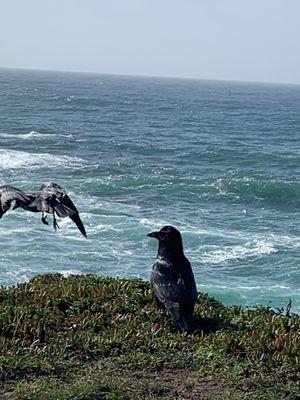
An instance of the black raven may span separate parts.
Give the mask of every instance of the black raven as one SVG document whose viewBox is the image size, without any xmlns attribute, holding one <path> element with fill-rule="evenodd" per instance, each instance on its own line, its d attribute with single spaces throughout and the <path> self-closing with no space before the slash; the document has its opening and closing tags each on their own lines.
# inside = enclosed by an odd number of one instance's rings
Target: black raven
<svg viewBox="0 0 300 400">
<path fill-rule="evenodd" d="M 153 266 L 151 276 L 151 285 L 156 301 L 159 306 L 163 305 L 171 316 L 175 330 L 184 331 L 189 329 L 192 322 L 194 307 L 197 297 L 197 291 L 193 272 L 190 263 L 184 254 L 181 234 L 177 229 L 172 226 L 165 226 L 159 231 L 150 233 L 146 236 L 157 238 L 159 242 L 158 252 L 157 257 Z"/>
</svg>

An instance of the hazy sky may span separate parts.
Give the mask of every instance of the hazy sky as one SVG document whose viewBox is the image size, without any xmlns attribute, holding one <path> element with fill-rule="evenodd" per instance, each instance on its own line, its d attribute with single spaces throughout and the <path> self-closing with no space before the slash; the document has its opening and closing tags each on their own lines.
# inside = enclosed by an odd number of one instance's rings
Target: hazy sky
<svg viewBox="0 0 300 400">
<path fill-rule="evenodd" d="M 54 70 L 87 71 L 120 74 L 148 75 L 258 81 L 300 83 L 300 0 L 40 0 L 0 0 L 0 67 L 15 67 Z"/>
</svg>

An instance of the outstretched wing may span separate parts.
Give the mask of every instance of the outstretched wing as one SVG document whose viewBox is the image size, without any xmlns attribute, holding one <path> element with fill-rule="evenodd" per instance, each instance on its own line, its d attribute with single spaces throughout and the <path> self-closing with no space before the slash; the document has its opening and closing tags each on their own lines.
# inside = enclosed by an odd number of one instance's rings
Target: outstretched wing
<svg viewBox="0 0 300 400">
<path fill-rule="evenodd" d="M 68 195 L 66 193 L 60 200 L 62 204 L 66 207 L 67 207 L 73 211 L 74 212 L 70 215 L 69 216 L 71 219 L 76 225 L 79 230 L 82 234 L 83 236 L 87 237 L 86 231 L 82 221 L 79 215 L 79 213 L 75 205 Z"/>
<path fill-rule="evenodd" d="M 77 214 L 71 215 L 70 216 L 71 220 L 75 223 L 77 227 L 82 234 L 83 236 L 87 237 L 86 231 L 82 221 L 78 213 Z"/>
<path fill-rule="evenodd" d="M 8 185 L 5 185 L 0 187 L 0 219 L 10 208 L 15 209 L 19 207 L 24 207 L 32 202 L 32 199 L 19 189 Z M 12 202 L 13 204 L 14 202 L 13 207 L 12 207 Z"/>
</svg>

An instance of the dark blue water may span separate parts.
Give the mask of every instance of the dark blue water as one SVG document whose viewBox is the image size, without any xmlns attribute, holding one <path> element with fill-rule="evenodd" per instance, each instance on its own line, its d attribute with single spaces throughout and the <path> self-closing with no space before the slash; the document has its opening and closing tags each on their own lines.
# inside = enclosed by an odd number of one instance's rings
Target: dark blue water
<svg viewBox="0 0 300 400">
<path fill-rule="evenodd" d="M 0 70 L 0 184 L 11 184 L 27 191 L 36 190 L 42 181 L 53 180 L 66 188 L 80 210 L 88 233 L 88 240 L 84 239 L 70 220 L 61 220 L 59 233 L 40 223 L 39 216 L 23 211 L 8 212 L 1 221 L 1 242 L 0 283 L 8 285 L 28 279 L 36 274 L 47 272 L 108 274 L 115 276 L 138 276 L 148 279 L 158 244 L 145 236 L 149 231 L 160 228 L 165 224 L 173 224 L 182 231 L 186 253 L 194 269 L 199 290 L 207 292 L 229 304 L 285 306 L 291 297 L 294 311 L 300 311 L 300 181 L 300 86 L 126 77 L 89 74 L 79 74 Z"/>
</svg>

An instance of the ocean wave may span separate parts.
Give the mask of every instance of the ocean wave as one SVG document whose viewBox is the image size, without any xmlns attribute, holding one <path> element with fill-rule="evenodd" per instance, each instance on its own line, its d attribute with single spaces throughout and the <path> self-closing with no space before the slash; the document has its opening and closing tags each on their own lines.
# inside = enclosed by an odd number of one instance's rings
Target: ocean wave
<svg viewBox="0 0 300 400">
<path fill-rule="evenodd" d="M 289 286 L 276 284 L 274 285 L 264 285 L 248 286 L 238 285 L 234 286 L 230 285 L 215 285 L 201 284 L 197 284 L 198 289 L 199 288 L 209 288 L 213 290 L 243 290 L 247 291 L 264 290 L 287 290 L 300 291 L 300 289 L 294 289 Z"/>
<path fill-rule="evenodd" d="M 217 246 L 209 246 L 209 250 L 197 250 L 194 255 L 198 258 L 198 261 L 208 264 L 217 265 L 222 265 L 234 260 L 244 260 L 250 258 L 256 258 L 278 252 L 274 245 L 271 241 L 254 239 L 254 240 L 243 245 L 225 246 L 221 248 L 217 248 Z M 197 253 L 199 253 L 199 251 L 201 255 L 197 257 Z"/>
<path fill-rule="evenodd" d="M 159 219 L 155 220 L 151 220 L 147 218 L 142 218 L 139 222 L 140 224 L 144 226 L 148 229 L 156 230 L 160 230 L 164 225 L 169 225 L 169 223 L 167 221 Z"/>
<path fill-rule="evenodd" d="M 5 230 L 1 229 L 0 232 L 0 238 L 1 236 L 5 237 L 12 236 L 16 237 L 19 234 L 28 234 L 34 232 L 34 228 L 28 227 L 28 225 L 24 227 L 12 228 L 8 227 L 6 223 L 5 228 Z M 26 221 L 23 223 L 26 224 Z"/>
<path fill-rule="evenodd" d="M 80 167 L 84 161 L 83 159 L 77 157 L 73 157 L 62 155 L 63 156 L 54 155 L 47 153 L 31 153 L 27 152 L 0 148 L 0 168 L 5 169 L 18 169 L 22 168 L 31 169 L 44 168 L 42 167 L 51 168 L 58 168 L 56 167 L 71 168 Z"/>
<path fill-rule="evenodd" d="M 295 206 L 300 204 L 300 183 L 295 181 L 274 180 L 268 181 L 251 177 L 246 176 L 242 177 L 220 178 L 206 186 L 213 188 L 219 195 L 229 197 L 240 200 L 253 201 L 261 203 L 267 203 L 279 205 Z"/>
<path fill-rule="evenodd" d="M 300 237 L 293 237 L 285 235 L 280 235 L 270 234 L 269 236 L 269 240 L 272 240 L 273 244 L 277 246 L 284 246 L 286 247 L 295 249 L 300 247 Z"/>
<path fill-rule="evenodd" d="M 58 272 L 64 276 L 65 277 L 69 277 L 67 276 L 73 275 L 80 274 L 80 270 L 73 269 L 69 269 L 67 270 L 61 270 Z"/>
<path fill-rule="evenodd" d="M 56 137 L 64 137 L 71 138 L 74 136 L 71 134 L 65 134 L 51 133 L 53 134 L 47 133 L 41 133 L 33 130 L 28 133 L 11 134 L 5 133 L 0 133 L 0 138 L 10 139 L 14 138 L 19 139 L 28 139 L 43 138 L 47 137 L 51 138 Z"/>
</svg>

